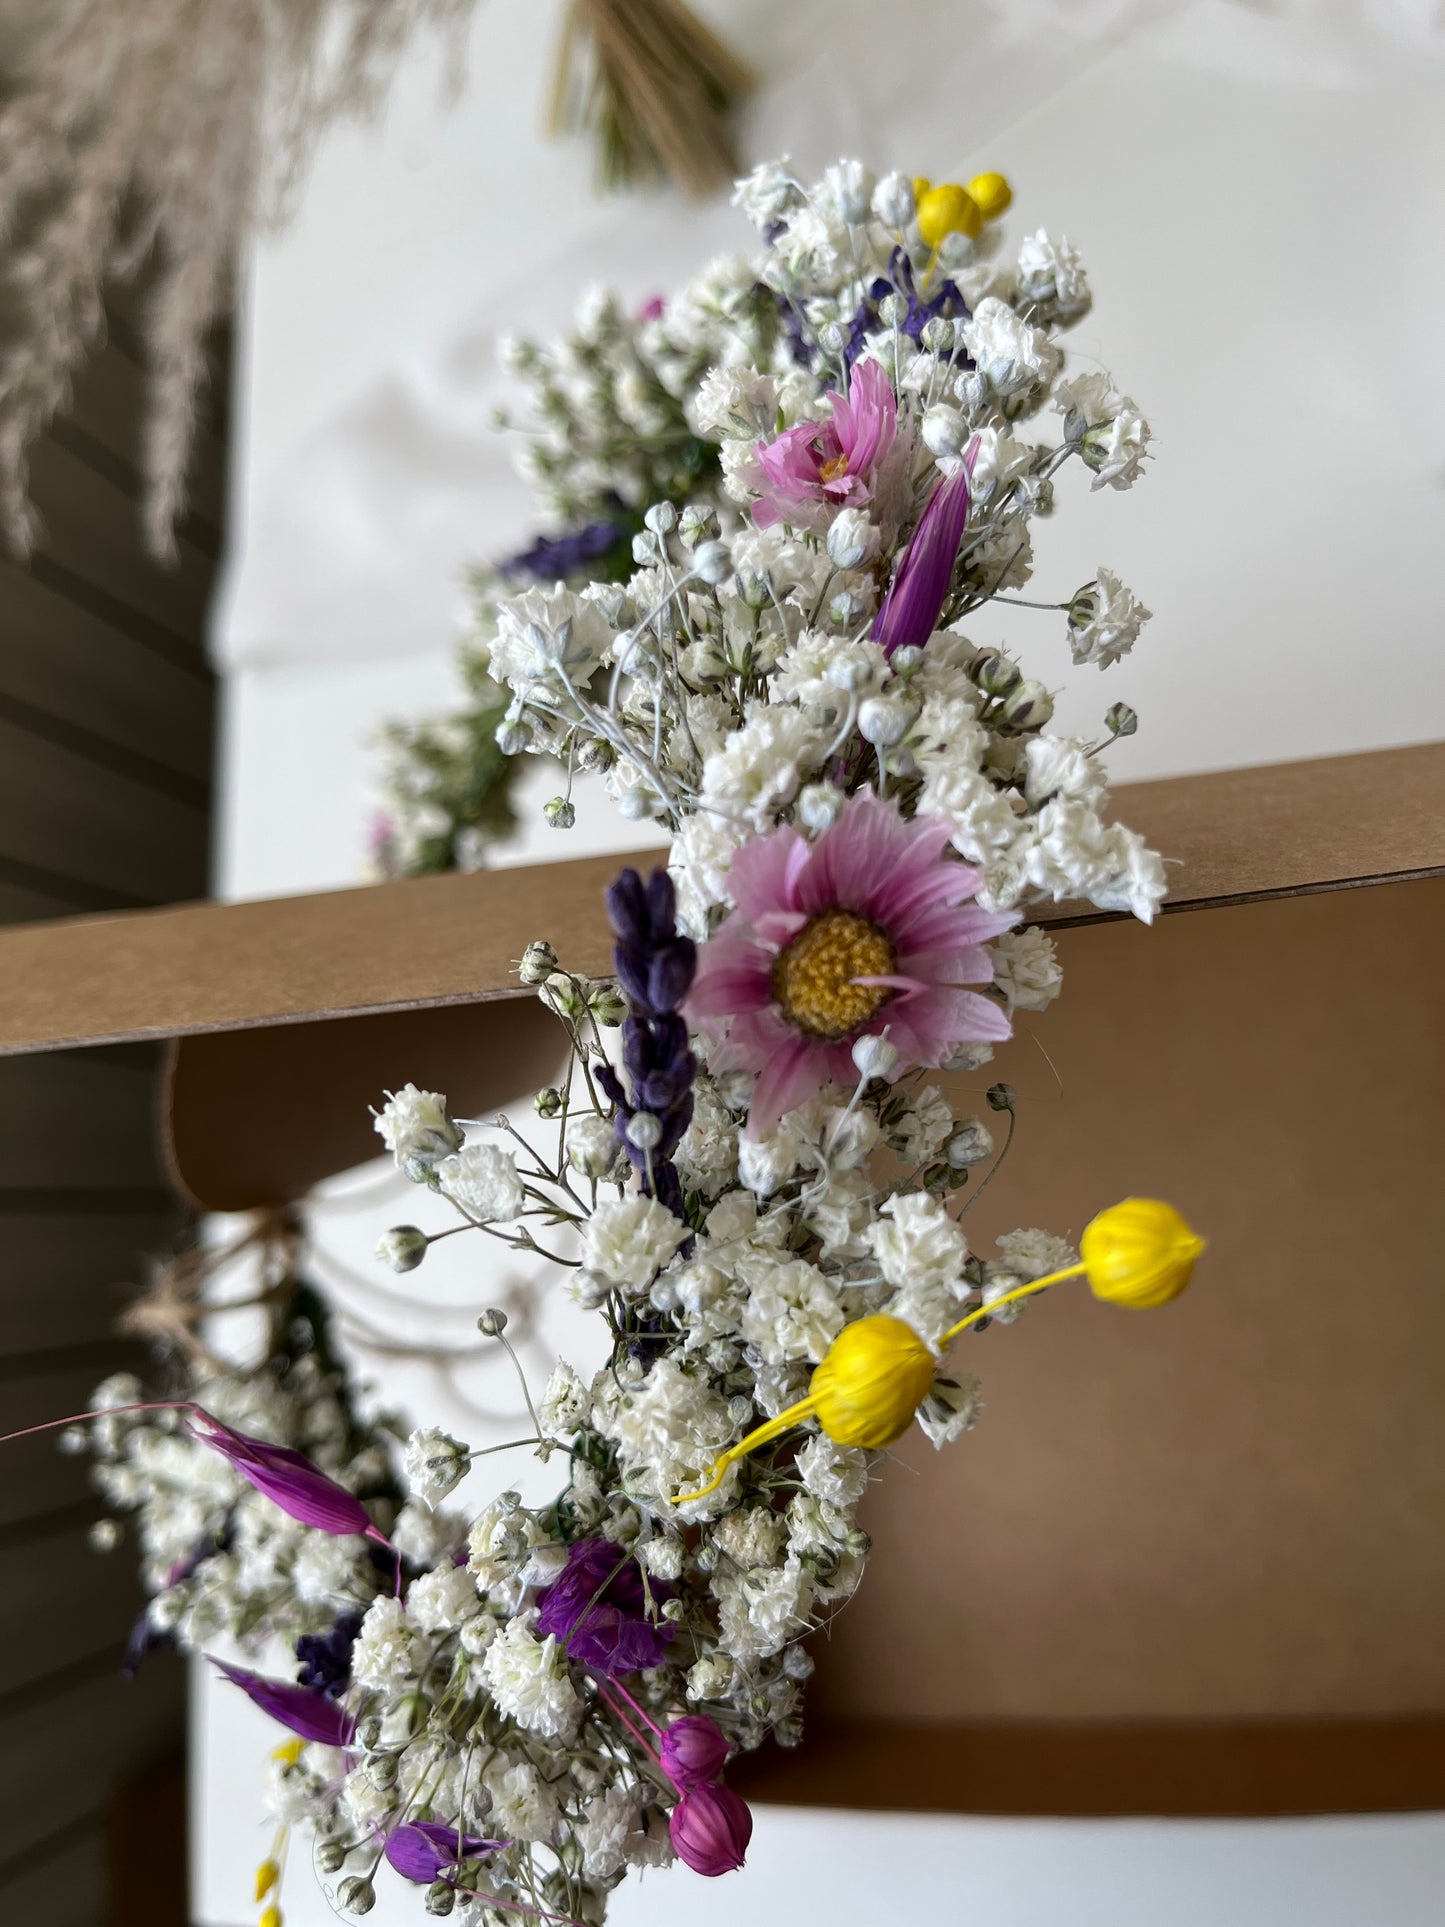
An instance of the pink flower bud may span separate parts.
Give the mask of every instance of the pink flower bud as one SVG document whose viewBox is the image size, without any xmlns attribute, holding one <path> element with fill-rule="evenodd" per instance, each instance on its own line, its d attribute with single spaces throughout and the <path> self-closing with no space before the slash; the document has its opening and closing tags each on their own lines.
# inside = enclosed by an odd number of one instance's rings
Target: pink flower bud
<svg viewBox="0 0 1445 1927">
<path fill-rule="evenodd" d="M 716 1877 L 742 1867 L 754 1824 L 750 1810 L 741 1798 L 724 1785 L 703 1784 L 684 1791 L 670 1817 L 671 1842 L 679 1857 L 694 1871 L 706 1877 Z"/>
<path fill-rule="evenodd" d="M 727 1739 L 714 1721 L 706 1715 L 689 1715 L 673 1721 L 664 1734 L 660 1744 L 660 1758 L 664 1770 L 681 1792 L 717 1780 L 725 1765 L 730 1749 Z"/>
</svg>

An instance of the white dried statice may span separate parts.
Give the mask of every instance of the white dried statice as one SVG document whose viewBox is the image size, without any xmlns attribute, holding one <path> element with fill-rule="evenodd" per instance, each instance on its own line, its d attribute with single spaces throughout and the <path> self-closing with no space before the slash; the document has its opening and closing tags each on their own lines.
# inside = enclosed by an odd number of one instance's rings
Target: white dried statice
<svg viewBox="0 0 1445 1927">
<path fill-rule="evenodd" d="M 590 1392 L 580 1376 L 566 1361 L 559 1360 L 550 1377 L 538 1406 L 538 1414 L 543 1432 L 548 1436 L 565 1440 L 573 1437 L 586 1423 L 590 1410 Z"/>
<path fill-rule="evenodd" d="M 1042 227 L 1021 241 L 1017 262 L 1017 294 L 1029 313 L 1059 323 L 1069 323 L 1086 312 L 1092 300 L 1087 277 L 1079 254 L 1065 235 L 1054 239 Z"/>
<path fill-rule="evenodd" d="M 465 1445 L 440 1429 L 435 1427 L 414 1430 L 408 1439 L 403 1458 L 404 1472 L 412 1492 L 429 1506 L 446 1497 L 470 1469 L 471 1453 Z"/>
<path fill-rule="evenodd" d="M 438 1634 L 455 1632 L 482 1610 L 475 1580 L 466 1567 L 448 1564 L 422 1575 L 412 1582 L 407 1594 L 407 1614 L 416 1626 L 425 1633 Z"/>
<path fill-rule="evenodd" d="M 926 1192 L 892 1196 L 882 1207 L 882 1214 L 865 1235 L 885 1280 L 896 1289 L 888 1310 L 912 1325 L 926 1341 L 933 1344 L 956 1316 L 956 1306 L 963 1287 L 963 1269 L 969 1249 L 961 1227 L 945 1210 L 942 1201 Z"/>
<path fill-rule="evenodd" d="M 793 800 L 824 746 L 808 716 L 794 709 L 770 708 L 756 710 L 723 749 L 708 757 L 703 768 L 702 807 L 728 821 L 741 821 L 756 831 L 770 829 L 780 810 Z"/>
<path fill-rule="evenodd" d="M 387 1094 L 387 1102 L 375 1117 L 374 1128 L 392 1154 L 399 1169 L 415 1182 L 425 1179 L 441 1161 L 462 1148 L 463 1132 L 447 1115 L 444 1095 L 423 1091 L 409 1082 L 400 1092 Z"/>
<path fill-rule="evenodd" d="M 1094 371 L 1057 386 L 1054 403 L 1065 417 L 1065 435 L 1095 475 L 1094 487 L 1128 488 L 1140 478 L 1151 438 L 1149 425 L 1133 400 L 1116 390 L 1108 376 Z"/>
<path fill-rule="evenodd" d="M 1063 975 L 1054 941 L 1038 926 L 1029 926 L 997 938 L 993 943 L 994 982 L 1013 1009 L 1041 1011 L 1052 1003 L 1062 989 Z"/>
<path fill-rule="evenodd" d="M 636 1193 L 620 1200 L 607 1200 L 600 1203 L 590 1217 L 583 1235 L 583 1258 L 588 1268 L 622 1289 L 640 1293 L 645 1291 L 687 1238 L 687 1227 L 655 1199 Z"/>
<path fill-rule="evenodd" d="M 803 1259 L 782 1259 L 769 1256 L 751 1269 L 747 1297 L 739 1318 L 740 1333 L 757 1350 L 765 1363 L 777 1365 L 793 1360 L 819 1362 L 844 1323 L 844 1313 L 838 1293 L 815 1265 Z"/>
<path fill-rule="evenodd" d="M 930 1392 L 918 1410 L 918 1422 L 937 1450 L 954 1442 L 977 1424 L 982 1412 L 982 1386 L 976 1378 L 966 1373 L 953 1373 L 936 1377 Z"/>
<path fill-rule="evenodd" d="M 516 1219 L 525 1206 L 525 1185 L 517 1169 L 515 1154 L 500 1146 L 486 1143 L 469 1145 L 439 1162 L 435 1171 L 443 1192 L 469 1217 L 481 1223 L 506 1222 Z"/>
<path fill-rule="evenodd" d="M 996 1241 L 1003 1263 L 1022 1280 L 1033 1280 L 1079 1263 L 1077 1251 L 1068 1241 L 1040 1228 L 1021 1228 L 1004 1235 Z"/>
<path fill-rule="evenodd" d="M 1012 396 L 1051 382 L 1062 364 L 1062 354 L 1045 331 L 1022 319 L 1006 302 L 991 296 L 980 302 L 961 332 L 963 340 L 980 373 L 1001 395 Z"/>
<path fill-rule="evenodd" d="M 424 1646 L 402 1600 L 384 1596 L 376 1598 L 368 1608 L 350 1658 L 352 1679 L 359 1686 L 395 1696 L 416 1681 L 424 1659 Z"/>
<path fill-rule="evenodd" d="M 586 1177 L 600 1180 L 606 1178 L 614 1171 L 622 1154 L 612 1121 L 596 1113 L 586 1112 L 568 1120 L 566 1145 L 569 1162 Z"/>
<path fill-rule="evenodd" d="M 1073 661 L 1079 665 L 1094 664 L 1104 669 L 1129 654 L 1152 613 L 1108 569 L 1100 568 L 1094 581 L 1077 591 L 1069 604 L 1068 637 Z"/>
<path fill-rule="evenodd" d="M 571 1739 L 581 1714 L 581 1704 L 553 1635 L 539 1639 L 526 1616 L 512 1619 L 487 1649 L 481 1667 L 497 1706 L 527 1731 L 552 1740 Z"/>
<path fill-rule="evenodd" d="M 915 1093 L 912 1102 L 889 1134 L 889 1144 L 909 1166 L 918 1166 L 938 1155 L 952 1134 L 953 1119 L 951 1106 L 936 1086 L 925 1085 Z"/>
</svg>

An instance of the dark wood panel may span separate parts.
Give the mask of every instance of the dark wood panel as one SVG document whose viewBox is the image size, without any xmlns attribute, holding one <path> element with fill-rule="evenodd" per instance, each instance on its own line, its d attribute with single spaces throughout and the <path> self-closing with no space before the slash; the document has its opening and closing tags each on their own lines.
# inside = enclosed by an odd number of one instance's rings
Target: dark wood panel
<svg viewBox="0 0 1445 1927">
<path fill-rule="evenodd" d="M 75 1669 L 68 1682 L 57 1679 L 53 1692 L 41 1687 L 29 1702 L 8 1713 L 0 1707 L 0 1864 L 56 1831 L 56 1822 L 103 1810 L 117 1782 L 139 1767 L 171 1754 L 184 1712 L 185 1674 L 182 1662 L 160 1654 L 136 1682 L 119 1678 L 113 1655 Z M 41 1915 L 34 1927 L 49 1927 L 48 1917 Z"/>
<path fill-rule="evenodd" d="M 114 1551 L 100 1554 L 91 1547 L 84 1529 L 8 1549 L 0 1558 L 5 1580 L 0 1590 L 0 1701 L 29 1682 L 60 1672 L 68 1666 L 124 1644 L 144 1601 L 138 1579 L 136 1546 L 128 1535 Z"/>
<path fill-rule="evenodd" d="M 0 854 L 112 891 L 121 890 L 153 903 L 194 896 L 204 887 L 208 853 L 208 823 L 205 811 L 103 767 L 0 719 Z"/>
<path fill-rule="evenodd" d="M 159 1211 L 152 1213 L 12 1213 L 0 1219 L 0 1367 L 12 1356 L 24 1356 L 69 1344 L 90 1344 L 112 1336 L 116 1317 L 135 1294 L 149 1259 L 166 1255 L 174 1248 L 180 1214 Z"/>
<path fill-rule="evenodd" d="M 182 667 L 131 634 L 113 627 L 26 569 L 11 564 L 0 577 L 0 691 L 188 776 L 206 780 L 210 772 L 215 699 L 212 679 L 199 662 Z"/>
<path fill-rule="evenodd" d="M 154 1120 L 153 1071 L 69 1054 L 51 1059 L 11 1060 L 0 1063 L 0 1183 L 7 1187 L 35 1188 L 72 1183 L 82 1169 L 89 1185 L 99 1188 L 152 1186 L 161 1181 Z"/>
<path fill-rule="evenodd" d="M 809 1719 L 802 1749 L 767 1747 L 729 1767 L 729 1778 L 749 1800 L 804 1806 L 973 1815 L 1226 1818 L 1425 1811 L 1445 1806 L 1445 1716 L 1371 1719 L 1186 1722 L 921 1722 Z"/>
<path fill-rule="evenodd" d="M 52 919 L 72 913 L 83 907 L 70 900 L 0 877 L 0 926 Z"/>
<path fill-rule="evenodd" d="M 107 1863 L 105 1832 L 98 1818 L 90 1827 L 67 1827 L 51 1838 L 35 1842 L 35 1849 L 17 1861 L 12 1876 L 0 1869 L 0 1919 L 14 1927 L 101 1927 L 105 1920 Z"/>
<path fill-rule="evenodd" d="M 40 551 L 161 625 L 182 644 L 201 654 L 215 561 L 182 539 L 174 565 L 160 566 L 141 549 L 137 504 L 124 492 L 53 439 L 38 441 L 31 456 L 32 496 L 41 520 Z"/>
</svg>

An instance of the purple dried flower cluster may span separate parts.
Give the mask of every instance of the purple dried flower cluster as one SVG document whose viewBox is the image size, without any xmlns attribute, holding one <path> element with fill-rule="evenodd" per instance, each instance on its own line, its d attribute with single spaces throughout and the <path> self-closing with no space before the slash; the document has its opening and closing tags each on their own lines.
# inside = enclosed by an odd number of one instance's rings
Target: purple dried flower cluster
<svg viewBox="0 0 1445 1927">
<path fill-rule="evenodd" d="M 649 1616 L 648 1586 L 651 1592 L 653 1611 L 673 1595 L 671 1588 L 653 1579 L 645 1585 L 641 1569 L 631 1554 L 605 1538 L 593 1537 L 572 1544 L 563 1574 L 539 1595 L 538 1631 L 564 1642 L 571 1659 L 604 1678 L 654 1667 L 662 1661 L 673 1631 Z"/>
<path fill-rule="evenodd" d="M 674 886 L 665 869 L 655 869 L 645 885 L 637 872 L 628 868 L 607 891 L 608 913 L 617 941 L 613 951 L 617 976 L 633 1012 L 623 1026 L 623 1056 L 631 1092 L 608 1066 L 599 1071 L 599 1082 L 614 1104 L 616 1133 L 645 1190 L 681 1218 L 685 1216 L 681 1186 L 672 1158 L 693 1116 L 696 1064 L 686 1023 L 677 1010 L 692 985 L 697 955 L 693 940 L 677 932 Z M 659 1132 L 651 1143 L 652 1130 L 633 1132 L 638 1116 L 655 1118 Z"/>
</svg>

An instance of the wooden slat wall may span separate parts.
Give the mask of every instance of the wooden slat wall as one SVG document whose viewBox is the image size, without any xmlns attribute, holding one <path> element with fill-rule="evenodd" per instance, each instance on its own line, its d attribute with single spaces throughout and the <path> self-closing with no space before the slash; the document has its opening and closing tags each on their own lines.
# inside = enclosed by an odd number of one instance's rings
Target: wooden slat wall
<svg viewBox="0 0 1445 1927">
<path fill-rule="evenodd" d="M 176 565 L 157 566 L 142 545 L 138 456 L 143 400 L 136 300 L 123 301 L 104 348 L 78 380 L 73 407 L 34 451 L 31 479 L 44 533 L 30 562 L 0 552 L 0 923 L 192 899 L 206 893 L 215 688 L 203 644 L 224 519 L 224 434 L 202 433 Z M 106 1558 L 90 1549 L 87 1533 L 100 1510 L 83 1462 L 60 1455 L 50 1434 L 4 1448 L 0 1514 L 0 1920 L 76 1927 L 181 1921 L 125 1876 L 124 1790 L 183 1751 L 185 1674 L 179 1660 L 156 1659 L 129 1685 L 117 1667 L 140 1601 L 133 1544 Z M 155 1152 L 156 1056 L 149 1047 L 124 1047 L 0 1064 L 0 1404 L 7 1431 L 83 1408 L 98 1380 L 142 1356 L 114 1334 L 114 1320 L 149 1256 L 170 1249 L 181 1226 Z M 185 1850 L 173 1804 L 168 1840 L 148 1839 L 147 1852 L 181 1866 Z"/>
</svg>

